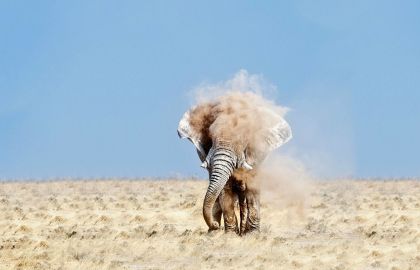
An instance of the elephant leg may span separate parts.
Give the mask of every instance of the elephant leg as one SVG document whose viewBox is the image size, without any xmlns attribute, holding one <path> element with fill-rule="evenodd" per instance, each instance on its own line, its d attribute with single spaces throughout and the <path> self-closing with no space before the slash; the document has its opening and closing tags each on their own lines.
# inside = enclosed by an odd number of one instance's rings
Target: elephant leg
<svg viewBox="0 0 420 270">
<path fill-rule="evenodd" d="M 247 221 L 248 209 L 246 201 L 246 193 L 245 195 L 246 186 L 244 182 L 235 178 L 235 181 L 234 190 L 238 197 L 239 202 L 240 214 L 240 219 L 239 234 L 242 235 L 245 233 L 246 225 Z"/>
<path fill-rule="evenodd" d="M 240 230 L 239 234 L 242 235 L 245 233 L 246 226 L 247 220 L 247 216 L 248 212 L 245 193 L 244 191 L 238 191 L 238 195 L 240 211 Z"/>
<path fill-rule="evenodd" d="M 248 213 L 246 227 L 245 231 L 246 233 L 260 230 L 260 191 L 255 189 L 247 189 L 245 193 L 246 198 L 246 202 L 248 210 Z"/>
<path fill-rule="evenodd" d="M 236 215 L 234 209 L 236 196 L 231 187 L 230 183 L 227 183 L 221 193 L 219 199 L 220 204 L 222 209 L 225 228 L 225 232 L 233 232 L 238 233 L 238 227 Z"/>
</svg>

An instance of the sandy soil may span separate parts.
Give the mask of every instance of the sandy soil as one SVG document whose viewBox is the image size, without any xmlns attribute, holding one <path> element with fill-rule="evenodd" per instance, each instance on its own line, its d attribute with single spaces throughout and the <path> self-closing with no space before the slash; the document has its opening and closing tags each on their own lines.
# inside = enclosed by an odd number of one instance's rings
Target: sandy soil
<svg viewBox="0 0 420 270">
<path fill-rule="evenodd" d="M 0 183 L 0 269 L 205 269 L 209 268 L 240 269 L 419 269 L 420 261 L 420 181 L 336 181 L 314 183 L 305 200 L 293 198 L 285 200 L 285 196 L 264 201 L 262 205 L 262 230 L 261 234 L 242 237 L 221 232 L 208 233 L 201 212 L 202 198 L 206 188 L 206 181 L 110 181 L 62 181 L 52 182 Z"/>
</svg>

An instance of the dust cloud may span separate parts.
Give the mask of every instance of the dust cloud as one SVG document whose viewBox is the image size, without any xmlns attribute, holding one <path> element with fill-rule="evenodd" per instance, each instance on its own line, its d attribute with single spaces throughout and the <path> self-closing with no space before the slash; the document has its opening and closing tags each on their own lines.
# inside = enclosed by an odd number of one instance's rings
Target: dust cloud
<svg viewBox="0 0 420 270">
<path fill-rule="evenodd" d="M 314 178 L 310 174 L 302 162 L 296 159 L 286 155 L 277 153 L 273 153 L 262 163 L 257 173 L 256 178 L 259 182 L 261 186 L 261 200 L 262 204 L 267 204 L 271 207 L 287 210 L 291 218 L 305 218 L 306 210 L 310 203 L 309 198 L 314 186 Z"/>
<path fill-rule="evenodd" d="M 244 151 L 244 146 L 253 152 L 264 152 L 267 146 L 263 142 L 268 130 L 274 126 L 288 112 L 288 108 L 276 104 L 272 101 L 263 97 L 263 93 L 274 89 L 263 81 L 262 76 L 254 75 L 249 75 L 246 70 L 240 70 L 233 78 L 225 82 L 212 85 L 202 85 L 195 89 L 195 105 L 191 113 L 191 123 L 195 130 L 200 130 L 204 141 L 209 138 L 217 138 L 217 140 L 228 141 L 240 151 Z"/>
<path fill-rule="evenodd" d="M 245 92 L 234 90 L 209 102 L 199 104 L 191 111 L 191 122 L 195 129 L 200 130 L 210 138 L 220 141 L 227 141 L 235 147 L 237 151 L 244 151 L 246 146 L 251 152 L 266 152 L 265 148 L 269 146 L 265 142 L 265 138 L 270 129 L 275 126 L 286 113 L 288 109 L 276 105 L 272 102 L 253 92 Z"/>
<path fill-rule="evenodd" d="M 277 104 L 272 100 L 265 97 L 266 93 L 270 94 L 276 89 L 266 82 L 261 75 L 251 75 L 245 70 L 241 70 L 228 81 L 210 85 L 202 85 L 195 89 L 195 106 L 191 112 L 191 123 L 196 130 L 200 130 L 205 144 L 211 144 L 211 138 L 216 138 L 231 143 L 239 153 L 247 149 L 253 153 L 266 153 L 268 146 L 265 139 L 268 130 L 276 124 L 280 118 L 285 118 L 289 108 Z M 305 199 L 309 195 L 312 179 L 303 163 L 294 157 L 283 154 L 272 153 L 260 165 L 257 172 L 257 177 L 262 188 L 262 202 L 281 207 L 288 206 L 295 206 L 300 217 L 304 215 Z M 289 122 L 293 131 L 293 122 Z M 266 158 L 262 154 L 262 159 Z"/>
</svg>

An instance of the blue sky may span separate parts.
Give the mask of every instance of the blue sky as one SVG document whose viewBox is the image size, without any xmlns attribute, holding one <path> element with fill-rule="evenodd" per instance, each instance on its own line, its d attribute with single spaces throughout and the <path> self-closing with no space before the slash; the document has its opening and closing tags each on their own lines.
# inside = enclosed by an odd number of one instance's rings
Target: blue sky
<svg viewBox="0 0 420 270">
<path fill-rule="evenodd" d="M 276 102 L 293 108 L 288 118 L 296 136 L 283 151 L 292 153 L 310 167 L 325 175 L 352 175 L 360 177 L 399 177 L 420 175 L 420 22 L 419 1 L 122 1 L 0 1 L 0 178 L 104 177 L 111 176 L 205 176 L 192 145 L 177 138 L 176 129 L 181 115 L 191 104 L 190 91 L 203 82 L 216 83 L 230 78 L 242 68 L 252 74 L 258 74 L 277 87 Z"/>
</svg>

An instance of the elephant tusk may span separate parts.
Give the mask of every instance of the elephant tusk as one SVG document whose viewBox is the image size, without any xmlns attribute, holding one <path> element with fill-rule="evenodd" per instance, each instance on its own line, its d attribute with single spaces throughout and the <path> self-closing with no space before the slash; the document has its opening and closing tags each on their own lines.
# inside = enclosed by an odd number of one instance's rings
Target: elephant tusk
<svg viewBox="0 0 420 270">
<path fill-rule="evenodd" d="M 208 166 L 208 162 L 205 160 L 201 165 L 202 168 L 206 168 L 207 170 Z"/>
<path fill-rule="evenodd" d="M 250 165 L 249 165 L 245 160 L 243 164 L 242 164 L 245 169 L 251 170 L 254 168 Z"/>
</svg>

